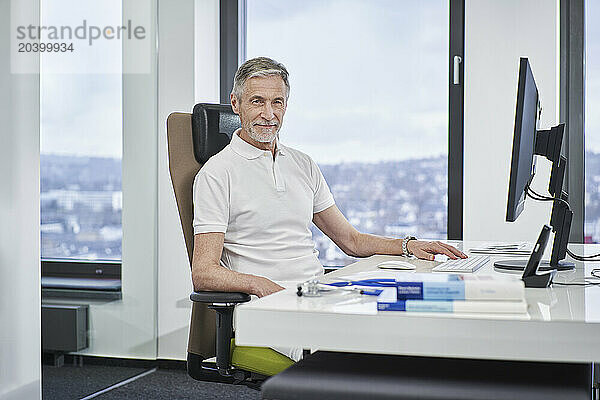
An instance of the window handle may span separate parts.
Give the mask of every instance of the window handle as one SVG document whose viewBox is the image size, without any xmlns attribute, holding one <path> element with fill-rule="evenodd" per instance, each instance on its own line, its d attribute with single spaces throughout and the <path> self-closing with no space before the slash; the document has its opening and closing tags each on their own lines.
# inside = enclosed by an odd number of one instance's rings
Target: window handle
<svg viewBox="0 0 600 400">
<path fill-rule="evenodd" d="M 462 62 L 462 58 L 460 56 L 456 55 L 455 54 L 453 61 L 453 84 L 455 85 L 459 85 L 460 83 L 460 63 Z"/>
</svg>

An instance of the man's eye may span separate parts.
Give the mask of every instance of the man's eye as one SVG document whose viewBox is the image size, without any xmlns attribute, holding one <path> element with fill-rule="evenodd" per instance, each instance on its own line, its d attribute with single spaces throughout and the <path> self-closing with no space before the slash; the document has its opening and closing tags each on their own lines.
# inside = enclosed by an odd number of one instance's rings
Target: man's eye
<svg viewBox="0 0 600 400">
<path fill-rule="evenodd" d="M 262 103 L 262 101 L 257 99 L 253 99 L 255 100 L 252 100 L 252 104 L 258 105 Z"/>
</svg>

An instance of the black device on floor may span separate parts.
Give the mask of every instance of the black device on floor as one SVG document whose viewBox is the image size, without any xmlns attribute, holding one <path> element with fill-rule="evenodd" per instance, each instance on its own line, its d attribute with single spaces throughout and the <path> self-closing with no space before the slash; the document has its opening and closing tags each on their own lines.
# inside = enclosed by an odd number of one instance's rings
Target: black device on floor
<svg viewBox="0 0 600 400">
<path fill-rule="evenodd" d="M 541 262 L 539 266 L 540 271 L 561 270 L 569 270 L 575 268 L 573 263 L 562 261 L 566 256 L 567 246 L 573 214 L 568 205 L 568 193 L 562 189 L 567 158 L 561 155 L 561 150 L 565 124 L 560 124 L 548 130 L 537 130 L 541 109 L 537 86 L 529 62 L 528 58 L 521 58 L 520 62 L 516 109 L 506 218 L 506 222 L 514 222 L 523 210 L 526 197 L 542 201 L 552 201 L 553 205 L 550 224 L 555 235 L 550 262 Z M 530 185 L 535 173 L 535 155 L 542 155 L 552 162 L 552 168 L 549 185 L 549 192 L 553 197 L 546 197 L 531 193 Z M 512 270 L 524 270 L 527 266 L 529 260 L 519 259 L 498 260 L 493 264 L 497 269 Z"/>
</svg>

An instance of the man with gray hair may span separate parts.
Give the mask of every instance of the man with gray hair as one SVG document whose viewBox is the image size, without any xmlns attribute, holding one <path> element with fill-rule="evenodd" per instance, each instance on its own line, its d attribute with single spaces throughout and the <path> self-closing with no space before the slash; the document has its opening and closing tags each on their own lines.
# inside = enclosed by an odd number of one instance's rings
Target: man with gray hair
<svg viewBox="0 0 600 400">
<path fill-rule="evenodd" d="M 229 145 L 207 161 L 197 174 L 194 184 L 194 250 L 192 266 L 192 278 L 195 290 L 245 292 L 261 297 L 279 291 L 289 284 L 301 282 L 323 274 L 323 268 L 318 259 L 310 228 L 312 222 L 347 254 L 356 257 L 365 257 L 377 254 L 400 255 L 414 255 L 419 258 L 432 260 L 435 254 L 444 254 L 451 258 L 466 257 L 462 252 L 444 243 L 421 241 L 414 238 L 392 239 L 358 232 L 346 219 L 338 209 L 326 182 L 317 165 L 308 155 L 284 145 L 279 140 L 279 133 L 286 110 L 290 89 L 287 69 L 280 63 L 263 56 L 245 61 L 235 74 L 233 89 L 230 97 L 232 109 L 241 119 L 241 128 L 235 132 Z"/>
</svg>

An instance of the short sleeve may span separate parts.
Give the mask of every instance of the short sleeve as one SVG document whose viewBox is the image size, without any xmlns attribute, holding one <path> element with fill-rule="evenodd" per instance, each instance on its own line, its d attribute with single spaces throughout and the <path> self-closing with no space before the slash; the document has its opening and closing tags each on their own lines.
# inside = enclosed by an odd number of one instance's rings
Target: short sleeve
<svg viewBox="0 0 600 400">
<path fill-rule="evenodd" d="M 215 232 L 225 233 L 227 229 L 229 217 L 229 186 L 225 174 L 221 177 L 202 168 L 197 174 L 194 182 L 193 191 L 194 215 L 193 222 L 194 234 L 202 233 Z"/>
<path fill-rule="evenodd" d="M 333 196 L 324 177 L 317 164 L 311 159 L 311 172 L 313 183 L 314 196 L 313 199 L 313 214 L 318 213 L 330 207 L 335 204 Z"/>
</svg>

